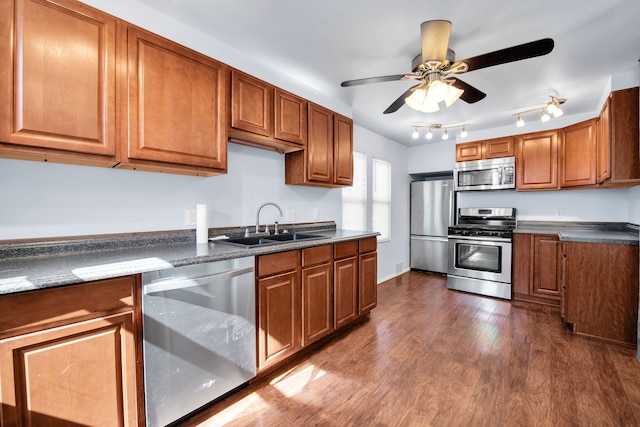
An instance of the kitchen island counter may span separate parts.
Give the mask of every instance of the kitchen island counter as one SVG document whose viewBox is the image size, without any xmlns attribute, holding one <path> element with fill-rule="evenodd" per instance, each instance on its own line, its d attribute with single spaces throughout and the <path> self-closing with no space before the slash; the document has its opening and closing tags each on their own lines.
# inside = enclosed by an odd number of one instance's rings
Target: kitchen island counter
<svg viewBox="0 0 640 427">
<path fill-rule="evenodd" d="M 253 256 L 323 245 L 378 236 L 378 232 L 346 230 L 337 229 L 332 221 L 310 224 L 287 226 L 290 232 L 303 232 L 326 237 L 318 240 L 303 240 L 246 248 L 235 247 L 218 241 L 201 244 L 195 244 L 195 233 L 191 231 L 166 232 L 53 240 L 33 242 L 11 242 L 0 244 L 0 295 L 68 285 L 188 265 L 249 256 Z M 239 228 L 226 230 L 220 229 L 210 230 L 210 237 L 223 234 L 235 237 L 232 233 L 237 233 Z"/>
</svg>

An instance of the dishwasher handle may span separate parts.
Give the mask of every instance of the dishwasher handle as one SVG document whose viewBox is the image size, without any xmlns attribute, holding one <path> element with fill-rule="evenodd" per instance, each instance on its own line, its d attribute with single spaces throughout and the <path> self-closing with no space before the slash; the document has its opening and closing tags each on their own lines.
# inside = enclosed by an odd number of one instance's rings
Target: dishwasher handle
<svg viewBox="0 0 640 427">
<path fill-rule="evenodd" d="M 204 281 L 209 284 L 220 282 L 242 275 L 254 272 L 254 266 L 244 268 L 233 270 L 213 275 L 189 278 L 183 278 L 177 279 L 171 278 L 158 281 L 154 283 L 143 285 L 143 294 L 148 295 L 160 292 L 183 289 L 199 286 L 202 286 Z"/>
</svg>

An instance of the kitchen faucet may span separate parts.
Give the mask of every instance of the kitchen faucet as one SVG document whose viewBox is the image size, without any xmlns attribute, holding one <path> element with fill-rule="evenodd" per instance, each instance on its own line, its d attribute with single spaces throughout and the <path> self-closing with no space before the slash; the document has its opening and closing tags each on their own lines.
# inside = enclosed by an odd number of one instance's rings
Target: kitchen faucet
<svg viewBox="0 0 640 427">
<path fill-rule="evenodd" d="M 260 212 L 262 208 L 268 205 L 271 205 L 275 207 L 279 210 L 280 216 L 281 217 L 283 217 L 283 212 L 281 208 L 275 203 L 271 202 L 267 202 L 261 205 L 260 205 L 257 211 L 256 218 L 256 222 L 255 233 L 259 233 L 259 220 Z M 268 233 L 268 226 L 265 231 Z M 277 232 L 277 224 L 276 226 L 276 234 Z"/>
</svg>

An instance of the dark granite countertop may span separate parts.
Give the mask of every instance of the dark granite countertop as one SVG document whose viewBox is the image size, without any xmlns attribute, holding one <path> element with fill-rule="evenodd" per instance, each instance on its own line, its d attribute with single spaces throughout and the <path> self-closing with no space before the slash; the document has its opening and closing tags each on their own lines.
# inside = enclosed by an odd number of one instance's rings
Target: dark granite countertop
<svg viewBox="0 0 640 427">
<path fill-rule="evenodd" d="M 579 222 L 555 222 L 533 221 L 519 221 L 516 227 L 514 233 L 535 234 L 554 234 L 559 236 L 560 241 L 582 242 L 593 243 L 607 243 L 637 245 L 639 244 L 639 227 L 631 224 L 619 223 Z"/>
<path fill-rule="evenodd" d="M 0 243 L 0 295 L 67 285 L 152 271 L 181 266 L 304 248 L 377 236 L 377 232 L 336 229 L 333 221 L 301 225 L 286 225 L 290 232 L 305 232 L 323 236 L 327 239 L 306 240 L 248 248 L 236 247 L 215 241 L 203 244 L 195 244 L 195 231 L 144 233 L 137 235 L 102 236 L 76 239 L 29 242 Z M 210 238 L 223 234 L 231 237 L 239 237 L 244 228 L 210 230 Z"/>
</svg>

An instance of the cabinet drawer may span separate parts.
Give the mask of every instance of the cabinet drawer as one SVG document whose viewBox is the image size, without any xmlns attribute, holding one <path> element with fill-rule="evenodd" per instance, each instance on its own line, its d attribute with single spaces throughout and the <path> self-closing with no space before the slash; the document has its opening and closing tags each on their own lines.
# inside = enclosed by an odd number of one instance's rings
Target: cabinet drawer
<svg viewBox="0 0 640 427">
<path fill-rule="evenodd" d="M 338 243 L 334 245 L 334 259 L 340 259 L 358 255 L 358 241 L 353 240 L 348 242 Z"/>
<path fill-rule="evenodd" d="M 259 277 L 264 277 L 279 273 L 295 270 L 299 267 L 299 250 L 291 250 L 293 251 L 282 252 L 266 255 L 259 256 L 257 260 L 257 273 Z"/>
<path fill-rule="evenodd" d="M 367 238 L 359 241 L 359 253 L 362 253 L 375 252 L 377 248 L 377 239 L 374 237 L 370 238 Z"/>
<path fill-rule="evenodd" d="M 133 294 L 136 275 L 80 284 L 0 296 L 0 338 L 33 331 L 96 317 L 111 313 L 133 309 Z"/>
<path fill-rule="evenodd" d="M 302 267 L 307 267 L 323 263 L 331 262 L 332 258 L 332 245 L 325 245 L 316 247 L 304 249 L 302 251 Z"/>
</svg>

